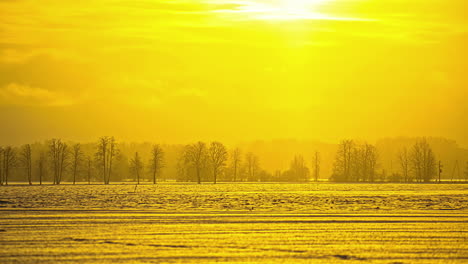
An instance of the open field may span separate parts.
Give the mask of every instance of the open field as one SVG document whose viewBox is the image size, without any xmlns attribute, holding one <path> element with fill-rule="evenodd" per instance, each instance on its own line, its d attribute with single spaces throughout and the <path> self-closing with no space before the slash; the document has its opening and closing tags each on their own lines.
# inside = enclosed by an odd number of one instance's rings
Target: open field
<svg viewBox="0 0 468 264">
<path fill-rule="evenodd" d="M 468 185 L 444 184 L 287 184 L 160 184 L 156 186 L 113 185 L 9 186 L 0 188 L 0 263 L 36 263 L 52 262 L 75 263 L 107 263 L 124 262 L 147 263 L 203 263 L 226 262 L 232 263 L 253 262 L 280 263 L 466 263 L 468 259 Z"/>
</svg>

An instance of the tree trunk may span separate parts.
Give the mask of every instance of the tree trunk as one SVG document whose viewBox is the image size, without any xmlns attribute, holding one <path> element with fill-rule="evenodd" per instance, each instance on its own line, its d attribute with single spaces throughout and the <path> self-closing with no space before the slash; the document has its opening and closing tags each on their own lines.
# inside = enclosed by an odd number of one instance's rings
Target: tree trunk
<svg viewBox="0 0 468 264">
<path fill-rule="evenodd" d="M 75 185 L 76 181 L 76 165 L 74 166 L 73 177 L 73 185 Z"/>
</svg>

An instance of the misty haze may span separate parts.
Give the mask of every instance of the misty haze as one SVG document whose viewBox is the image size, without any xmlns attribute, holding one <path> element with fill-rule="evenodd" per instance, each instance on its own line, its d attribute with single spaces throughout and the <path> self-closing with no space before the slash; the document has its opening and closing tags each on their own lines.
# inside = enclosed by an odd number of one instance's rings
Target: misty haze
<svg viewBox="0 0 468 264">
<path fill-rule="evenodd" d="M 466 49 L 468 42 L 467 0 L 380 0 L 192 0 L 98 0 L 93 1 L 41 0 L 0 1 L 0 263 L 368 263 L 397 264 L 420 263 L 464 263 L 468 261 L 468 88 Z"/>
</svg>

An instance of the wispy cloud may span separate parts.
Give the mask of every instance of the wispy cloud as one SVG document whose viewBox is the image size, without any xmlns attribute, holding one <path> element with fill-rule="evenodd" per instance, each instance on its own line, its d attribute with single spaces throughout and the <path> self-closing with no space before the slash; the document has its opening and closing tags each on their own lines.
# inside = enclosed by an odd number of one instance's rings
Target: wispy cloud
<svg viewBox="0 0 468 264">
<path fill-rule="evenodd" d="M 9 105 L 16 105 L 39 106 L 60 106 L 71 105 L 75 102 L 70 98 L 61 94 L 48 90 L 36 87 L 33 87 L 26 85 L 14 83 L 9 84 L 0 88 L 0 104 Z"/>
</svg>

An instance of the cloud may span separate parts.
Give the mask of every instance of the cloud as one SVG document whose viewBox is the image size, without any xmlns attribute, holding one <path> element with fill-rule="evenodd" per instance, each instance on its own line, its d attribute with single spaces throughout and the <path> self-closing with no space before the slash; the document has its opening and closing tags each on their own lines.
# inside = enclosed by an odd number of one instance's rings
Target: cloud
<svg viewBox="0 0 468 264">
<path fill-rule="evenodd" d="M 12 105 L 35 106 L 62 106 L 71 105 L 75 102 L 70 98 L 55 92 L 49 91 L 49 90 L 16 83 L 11 83 L 7 85 L 0 88 L 0 105 Z"/>
</svg>

